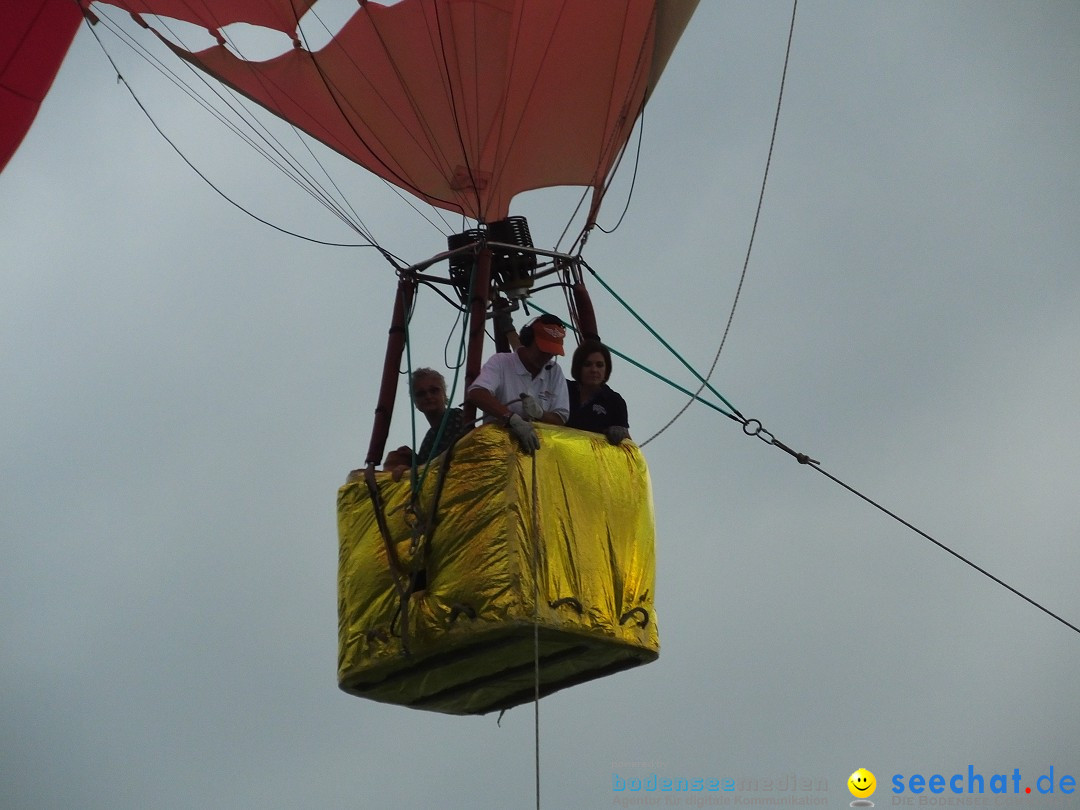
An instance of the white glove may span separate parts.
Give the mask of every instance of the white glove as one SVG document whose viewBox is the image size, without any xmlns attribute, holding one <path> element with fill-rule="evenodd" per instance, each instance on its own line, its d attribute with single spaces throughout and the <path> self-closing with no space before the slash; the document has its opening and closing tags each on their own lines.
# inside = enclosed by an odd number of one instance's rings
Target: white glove
<svg viewBox="0 0 1080 810">
<path fill-rule="evenodd" d="M 514 435 L 520 444 L 523 451 L 531 456 L 539 446 L 539 439 L 534 427 L 519 415 L 515 413 L 510 415 L 506 422 L 507 427 Z"/>
<path fill-rule="evenodd" d="M 544 416 L 544 412 L 543 408 L 535 398 L 527 393 L 523 393 L 520 398 L 521 403 L 527 419 L 531 421 L 536 420 L 540 420 Z"/>
<path fill-rule="evenodd" d="M 631 438 L 627 428 L 622 426 L 611 426 L 604 432 L 607 439 L 611 444 L 616 445 L 620 444 L 623 440 Z"/>
</svg>

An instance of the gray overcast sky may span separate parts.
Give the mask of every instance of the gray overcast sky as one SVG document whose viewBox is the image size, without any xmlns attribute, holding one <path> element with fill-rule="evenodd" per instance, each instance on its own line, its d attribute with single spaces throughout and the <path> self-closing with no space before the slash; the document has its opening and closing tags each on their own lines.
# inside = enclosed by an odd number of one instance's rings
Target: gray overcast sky
<svg viewBox="0 0 1080 810">
<path fill-rule="evenodd" d="M 153 132 L 87 31 L 80 32 L 32 131 L 0 179 L 3 286 L 0 326 L 0 804 L 6 808 L 526 807 L 534 805 L 532 708 L 481 718 L 447 717 L 361 701 L 336 690 L 336 489 L 365 453 L 395 278 L 374 251 L 316 246 L 265 228 L 222 200 Z M 734 405 L 831 472 L 1072 621 L 1079 624 L 1080 284 L 1080 4 L 1073 2 L 801 2 L 785 100 L 759 232 L 731 334 L 713 379 Z M 965 772 L 1080 775 L 1079 636 L 829 481 L 703 407 L 694 407 L 646 448 L 655 487 L 661 656 L 657 663 L 556 694 L 540 703 L 543 806 L 611 806 L 613 775 L 733 779 L 797 776 L 827 781 L 827 807 L 847 806 L 846 776 L 862 765 L 878 775 L 880 808 L 893 774 Z M 765 162 L 791 5 L 703 0 L 647 111 L 641 165 L 628 216 L 614 235 L 594 234 L 586 259 L 699 369 L 709 367 L 737 286 Z M 132 87 L 188 157 L 231 196 L 266 219 L 319 239 L 356 241 L 340 224 L 107 36 Z M 333 173 L 360 215 L 387 247 L 415 262 L 443 249 L 445 236 L 360 170 L 334 163 Z M 611 380 L 628 400 L 635 437 L 652 435 L 684 399 L 622 363 Z M 689 385 L 689 377 L 594 285 L 603 330 L 610 343 Z M 441 365 L 452 319 L 434 295 L 421 300 L 419 364 Z M 538 242 L 554 242 L 567 197 L 546 191 L 522 202 Z M 625 176 L 603 214 L 613 224 L 629 183 Z M 408 441 L 407 410 L 400 408 L 391 441 Z"/>
</svg>

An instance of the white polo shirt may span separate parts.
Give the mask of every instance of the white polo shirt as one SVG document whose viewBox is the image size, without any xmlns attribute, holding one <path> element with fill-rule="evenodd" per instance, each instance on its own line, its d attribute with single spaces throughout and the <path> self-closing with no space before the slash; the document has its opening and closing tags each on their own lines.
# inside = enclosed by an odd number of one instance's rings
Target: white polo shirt
<svg viewBox="0 0 1080 810">
<path fill-rule="evenodd" d="M 496 353 L 488 359 L 470 388 L 481 388 L 488 391 L 515 413 L 525 416 L 520 400 L 522 393 L 526 393 L 534 397 L 546 412 L 552 412 L 560 416 L 565 424 L 569 414 L 569 396 L 564 375 L 554 358 L 547 363 L 535 378 L 526 368 L 516 352 Z M 496 417 L 485 415 L 484 422 L 498 421 Z"/>
</svg>

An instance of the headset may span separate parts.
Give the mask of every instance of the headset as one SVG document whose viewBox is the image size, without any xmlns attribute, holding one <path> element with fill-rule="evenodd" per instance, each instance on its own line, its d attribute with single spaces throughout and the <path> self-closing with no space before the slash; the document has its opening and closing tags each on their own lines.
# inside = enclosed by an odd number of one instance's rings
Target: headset
<svg viewBox="0 0 1080 810">
<path fill-rule="evenodd" d="M 535 316 L 528 321 L 520 330 L 518 335 L 520 344 L 525 347 L 531 346 L 534 340 L 534 325 L 540 316 Z"/>
<path fill-rule="evenodd" d="M 550 314 L 541 314 L 530 319 L 520 330 L 518 336 L 521 345 L 525 347 L 532 345 L 534 339 L 535 323 L 547 323 L 565 328 L 563 321 L 557 316 Z"/>
</svg>

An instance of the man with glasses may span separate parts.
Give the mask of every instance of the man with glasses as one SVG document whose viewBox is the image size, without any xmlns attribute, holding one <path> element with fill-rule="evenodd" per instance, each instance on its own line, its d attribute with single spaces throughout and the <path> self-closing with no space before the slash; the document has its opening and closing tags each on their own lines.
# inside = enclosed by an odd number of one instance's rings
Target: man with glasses
<svg viewBox="0 0 1080 810">
<path fill-rule="evenodd" d="M 563 343 L 566 330 L 560 318 L 545 313 L 524 326 L 520 333 L 520 346 L 513 352 L 497 353 L 489 358 L 466 394 L 466 400 L 485 413 L 485 422 L 499 422 L 509 429 L 527 454 L 539 448 L 539 438 L 531 422 L 538 421 L 558 425 L 564 425 L 569 414 L 569 400 L 565 378 L 554 357 L 564 355 Z"/>
</svg>

